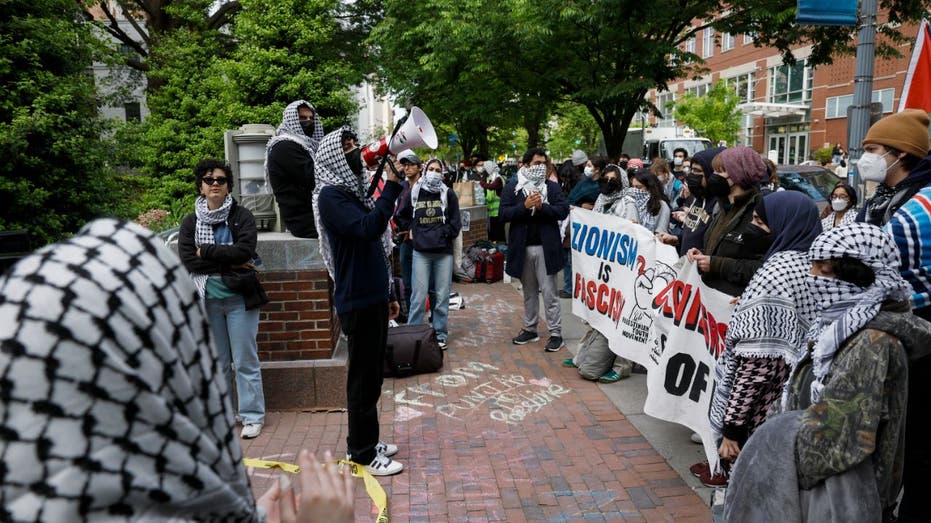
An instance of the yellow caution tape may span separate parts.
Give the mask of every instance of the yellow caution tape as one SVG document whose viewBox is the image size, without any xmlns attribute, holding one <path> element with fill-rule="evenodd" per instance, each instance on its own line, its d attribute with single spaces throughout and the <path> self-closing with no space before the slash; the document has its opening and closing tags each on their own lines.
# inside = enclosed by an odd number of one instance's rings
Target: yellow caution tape
<svg viewBox="0 0 931 523">
<path fill-rule="evenodd" d="M 375 521 L 377 523 L 389 523 L 387 504 L 387 497 L 384 490 L 378 482 L 362 465 L 346 460 L 341 459 L 336 462 L 341 466 L 348 466 L 353 477 L 362 478 L 367 492 L 372 501 L 378 509 L 378 515 Z M 243 458 L 243 464 L 247 467 L 269 469 L 278 468 L 287 472 L 295 474 L 300 471 L 300 467 L 294 464 L 283 462 L 254 459 L 252 458 Z"/>
<path fill-rule="evenodd" d="M 269 469 L 278 468 L 287 472 L 295 474 L 300 471 L 300 467 L 294 464 L 275 461 L 262 460 L 250 458 L 243 458 L 243 464 L 247 467 Z"/>
</svg>

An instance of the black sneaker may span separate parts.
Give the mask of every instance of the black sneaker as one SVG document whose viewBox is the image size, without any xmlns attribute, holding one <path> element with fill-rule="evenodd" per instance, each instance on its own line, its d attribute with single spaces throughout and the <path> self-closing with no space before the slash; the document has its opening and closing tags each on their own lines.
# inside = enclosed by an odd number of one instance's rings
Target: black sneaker
<svg viewBox="0 0 931 523">
<path fill-rule="evenodd" d="M 569 299 L 573 298 L 571 293 L 564 290 L 560 290 L 562 291 L 559 291 L 559 298 L 564 299 Z"/>
<path fill-rule="evenodd" d="M 518 335 L 512 339 L 513 344 L 519 345 L 523 345 L 529 343 L 539 341 L 539 337 L 538 334 L 533 332 L 522 329 Z"/>
<path fill-rule="evenodd" d="M 565 346 L 563 342 L 563 338 L 559 336 L 551 336 L 544 348 L 545 351 L 550 352 L 554 352 L 558 351 Z"/>
</svg>

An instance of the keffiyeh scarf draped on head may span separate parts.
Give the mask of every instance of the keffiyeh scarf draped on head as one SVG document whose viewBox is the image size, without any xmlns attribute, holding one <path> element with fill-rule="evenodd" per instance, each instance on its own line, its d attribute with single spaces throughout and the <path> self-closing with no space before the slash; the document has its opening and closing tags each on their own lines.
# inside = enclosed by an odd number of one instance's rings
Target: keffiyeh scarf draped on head
<svg viewBox="0 0 931 523">
<path fill-rule="evenodd" d="M 658 216 L 650 214 L 648 206 L 651 195 L 648 191 L 632 187 L 624 192 L 624 199 L 633 203 L 637 208 L 639 220 L 641 225 L 651 231 L 654 230 Z"/>
<path fill-rule="evenodd" d="M 898 252 L 890 236 L 876 226 L 864 223 L 856 223 L 829 230 L 818 237 L 809 249 L 809 259 L 813 261 L 839 259 L 846 256 L 857 259 L 874 271 L 875 281 L 870 287 L 862 288 L 839 279 L 809 275 L 808 279 L 813 298 L 819 309 L 819 316 L 813 323 L 808 334 L 808 340 L 814 343 L 812 358 L 815 379 L 812 384 L 811 398 L 814 403 L 821 400 L 825 377 L 829 374 L 836 352 L 844 342 L 876 316 L 885 300 L 908 301 L 912 292 L 911 286 L 899 275 L 900 260 Z"/>
<path fill-rule="evenodd" d="M 725 352 L 719 357 L 715 370 L 715 386 L 710 412 L 712 432 L 717 439 L 721 438 L 724 418 L 735 380 L 740 357 L 782 358 L 788 365 L 794 366 L 800 357 L 810 326 L 818 311 L 808 288 L 807 278 L 811 267 L 807 252 L 791 250 L 774 254 L 756 273 L 743 293 L 729 323 L 725 341 Z"/>
<path fill-rule="evenodd" d="M 233 425 L 233 415 L 226 384 L 209 341 L 208 328 L 194 286 L 176 256 L 143 227 L 111 219 L 94 221 L 69 240 L 44 248 L 18 262 L 0 281 L 0 369 L 4 399 L 0 406 L 0 485 L 3 501 L 0 520 L 57 522 L 91 520 L 124 521 L 184 520 L 259 521 Z"/>
<path fill-rule="evenodd" d="M 322 123 L 313 105 L 304 100 L 297 100 L 287 105 L 283 112 L 282 121 L 276 131 L 276 135 L 267 142 L 266 146 L 264 170 L 265 174 L 266 189 L 270 194 L 272 190 L 269 182 L 268 165 L 268 153 L 275 145 L 282 141 L 292 141 L 302 146 L 311 157 L 315 154 L 324 135 Z M 298 108 L 301 106 L 308 106 L 314 113 L 314 130 L 311 136 L 307 136 L 300 124 Z"/>
<path fill-rule="evenodd" d="M 341 138 L 344 131 L 354 132 L 350 127 L 345 126 L 340 129 L 327 134 L 323 139 L 314 158 L 315 166 L 315 187 L 313 192 L 312 203 L 316 227 L 319 237 L 318 245 L 323 259 L 331 278 L 335 279 L 335 266 L 331 249 L 330 234 L 321 220 L 318 202 L 321 190 L 326 187 L 334 187 L 344 191 L 355 197 L 369 210 L 373 210 L 375 206 L 373 199 L 366 195 L 366 188 L 363 177 L 355 174 L 349 166 L 342 148 L 342 142 Z M 394 244 L 391 243 L 390 228 L 387 226 L 381 240 L 387 264 Z"/>
<path fill-rule="evenodd" d="M 207 206 L 207 202 L 205 196 L 199 196 L 195 202 L 195 214 L 196 218 L 195 235 L 195 246 L 199 247 L 203 245 L 214 244 L 215 239 L 213 226 L 219 224 L 226 222 L 233 202 L 232 195 L 227 195 L 223 204 L 218 209 L 210 210 Z M 191 275 L 201 299 L 205 299 L 205 294 L 206 282 L 209 276 L 206 274 L 197 274 L 195 273 Z"/>
<path fill-rule="evenodd" d="M 427 172 L 422 175 L 418 181 L 411 189 L 411 198 L 412 208 L 416 209 L 417 204 L 421 190 L 435 194 L 439 193 L 441 205 L 441 215 L 444 224 L 446 219 L 445 214 L 448 202 L 448 192 L 441 173 L 433 173 Z"/>
<path fill-rule="evenodd" d="M 539 164 L 539 165 L 523 167 L 518 171 L 517 176 L 518 177 L 515 189 L 515 194 L 523 193 L 528 196 L 535 191 L 540 192 L 543 202 L 548 203 L 546 179 L 547 175 L 547 168 L 546 164 Z"/>
</svg>

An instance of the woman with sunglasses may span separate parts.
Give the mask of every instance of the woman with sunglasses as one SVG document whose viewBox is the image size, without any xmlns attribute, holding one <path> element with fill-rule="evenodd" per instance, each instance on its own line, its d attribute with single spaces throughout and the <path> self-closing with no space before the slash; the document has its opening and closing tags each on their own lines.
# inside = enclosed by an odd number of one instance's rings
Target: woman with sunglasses
<svg viewBox="0 0 931 523">
<path fill-rule="evenodd" d="M 218 360 L 226 378 L 228 390 L 232 391 L 231 365 L 235 365 L 239 415 L 243 426 L 241 437 L 248 439 L 257 437 L 261 432 L 265 416 L 265 404 L 261 373 L 257 352 L 257 337 L 261 301 L 257 301 L 251 292 L 231 289 L 221 276 L 235 269 L 255 269 L 257 230 L 254 217 L 249 210 L 239 205 L 231 196 L 232 180 L 231 167 L 221 160 L 209 159 L 199 162 L 194 171 L 199 195 L 195 203 L 195 211 L 183 220 L 179 235 L 179 257 L 190 273 L 206 310 L 208 321 L 218 354 Z"/>
</svg>

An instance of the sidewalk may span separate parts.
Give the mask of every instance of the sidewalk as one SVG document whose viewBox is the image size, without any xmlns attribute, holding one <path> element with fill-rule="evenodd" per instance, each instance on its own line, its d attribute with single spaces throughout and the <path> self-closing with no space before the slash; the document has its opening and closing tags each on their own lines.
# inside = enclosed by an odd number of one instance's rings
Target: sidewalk
<svg viewBox="0 0 931 523">
<path fill-rule="evenodd" d="M 689 442 L 687 429 L 648 418 L 642 414 L 643 379 L 639 376 L 609 386 L 581 380 L 574 369 L 559 366 L 571 352 L 544 353 L 545 327 L 538 343 L 515 347 L 510 340 L 521 328 L 522 296 L 513 284 L 501 283 L 454 286 L 465 298 L 466 309 L 450 312 L 450 345 L 442 373 L 386 380 L 381 404 L 382 438 L 402 447 L 396 458 L 406 466 L 400 475 L 378 479 L 388 494 L 391 521 L 509 521 L 711 521 L 706 492 L 699 495 L 668 463 L 664 453 L 686 467 L 701 457 L 700 447 Z M 269 413 L 261 437 L 242 442 L 246 457 L 292 461 L 299 448 L 345 453 L 346 419 L 345 412 Z M 563 300 L 564 337 L 573 351 L 583 329 L 569 310 L 569 300 Z M 374 520 L 373 506 L 359 482 L 356 492 L 357 521 Z M 251 473 L 254 493 L 263 493 L 275 476 L 263 470 Z M 692 454 L 679 456 L 683 449 Z"/>
</svg>

